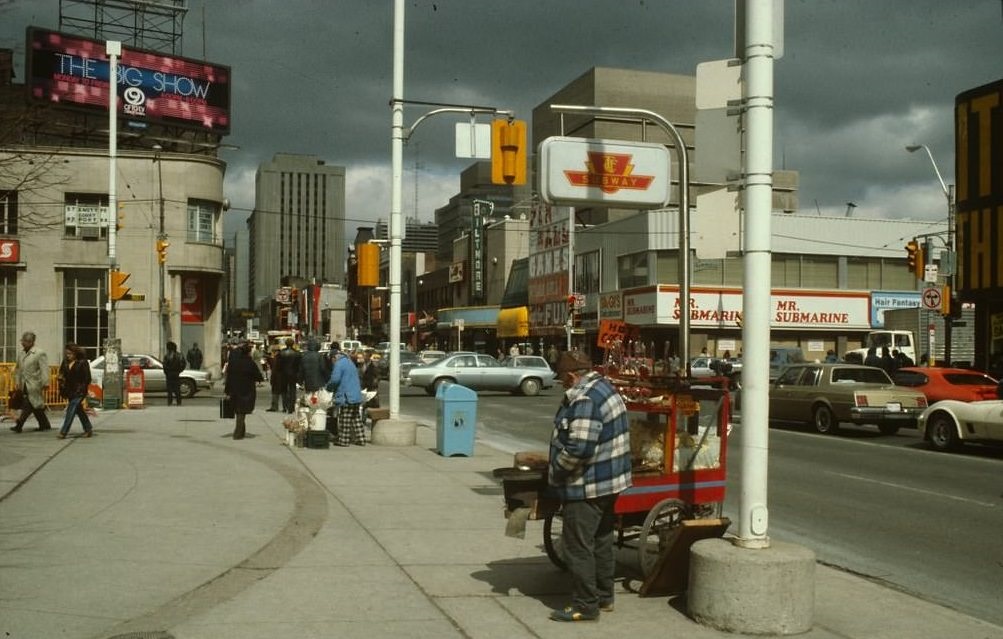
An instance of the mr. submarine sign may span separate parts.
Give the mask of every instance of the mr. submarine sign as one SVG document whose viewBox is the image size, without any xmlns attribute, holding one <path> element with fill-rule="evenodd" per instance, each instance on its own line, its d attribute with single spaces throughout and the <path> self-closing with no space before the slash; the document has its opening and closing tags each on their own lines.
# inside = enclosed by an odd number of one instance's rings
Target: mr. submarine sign
<svg viewBox="0 0 1003 639">
<path fill-rule="evenodd" d="M 661 144 L 564 137 L 549 137 L 540 144 L 541 192 L 544 201 L 553 204 L 578 206 L 587 204 L 623 208 L 649 209 L 666 207 L 670 198 L 670 157 L 668 149 Z"/>
</svg>

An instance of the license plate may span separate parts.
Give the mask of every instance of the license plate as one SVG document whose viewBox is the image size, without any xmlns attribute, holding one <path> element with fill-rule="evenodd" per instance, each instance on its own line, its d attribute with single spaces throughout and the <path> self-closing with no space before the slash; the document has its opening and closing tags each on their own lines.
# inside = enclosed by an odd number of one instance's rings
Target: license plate
<svg viewBox="0 0 1003 639">
<path fill-rule="evenodd" d="M 887 402 L 886 405 L 886 410 L 890 412 L 901 412 L 902 408 L 902 404 L 899 402 Z"/>
</svg>

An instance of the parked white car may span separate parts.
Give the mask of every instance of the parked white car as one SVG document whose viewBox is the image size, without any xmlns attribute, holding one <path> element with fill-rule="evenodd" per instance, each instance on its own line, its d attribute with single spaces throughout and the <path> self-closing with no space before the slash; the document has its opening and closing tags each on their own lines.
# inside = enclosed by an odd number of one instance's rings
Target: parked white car
<svg viewBox="0 0 1003 639">
<path fill-rule="evenodd" d="M 161 361 L 153 356 L 142 354 L 122 354 L 120 358 L 123 377 L 131 366 L 132 360 L 137 360 L 143 372 L 146 392 L 166 392 L 166 379 Z M 180 390 L 183 397 L 192 397 L 200 390 L 209 390 L 212 384 L 207 371 L 186 369 L 180 373 Z M 105 356 L 101 355 L 90 362 L 92 384 L 102 385 L 104 370 Z"/>
<path fill-rule="evenodd" d="M 920 416 L 917 425 L 924 438 L 934 450 L 947 451 L 959 449 L 964 442 L 980 443 L 1003 442 L 1003 400 L 991 400 L 967 402 L 952 400 L 942 400 L 931 405 Z"/>
</svg>

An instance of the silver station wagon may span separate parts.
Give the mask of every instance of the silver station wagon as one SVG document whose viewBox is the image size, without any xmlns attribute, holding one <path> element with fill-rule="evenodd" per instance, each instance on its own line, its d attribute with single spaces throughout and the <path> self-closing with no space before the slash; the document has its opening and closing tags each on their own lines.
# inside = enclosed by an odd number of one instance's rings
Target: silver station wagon
<svg viewBox="0 0 1003 639">
<path fill-rule="evenodd" d="M 537 356 L 515 356 L 500 362 L 490 355 L 460 352 L 451 354 L 430 364 L 416 366 L 407 373 L 407 384 L 422 388 L 430 395 L 434 395 L 438 386 L 446 382 L 457 383 L 476 391 L 506 391 L 531 396 L 537 395 L 541 390 L 554 386 L 555 375 L 544 358 Z"/>
</svg>

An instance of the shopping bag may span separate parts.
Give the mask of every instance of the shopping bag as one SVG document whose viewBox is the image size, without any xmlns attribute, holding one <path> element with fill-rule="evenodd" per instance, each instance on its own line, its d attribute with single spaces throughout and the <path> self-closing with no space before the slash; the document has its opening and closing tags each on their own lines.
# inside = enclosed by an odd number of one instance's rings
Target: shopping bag
<svg viewBox="0 0 1003 639">
<path fill-rule="evenodd" d="M 16 388 L 11 390 L 8 397 L 7 408 L 11 410 L 21 410 L 24 406 L 24 395 L 22 389 Z"/>
<path fill-rule="evenodd" d="M 228 397 L 224 397 L 220 399 L 220 418 L 225 419 L 234 418 L 235 416 L 234 410 L 231 399 Z"/>
</svg>

